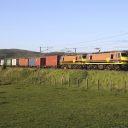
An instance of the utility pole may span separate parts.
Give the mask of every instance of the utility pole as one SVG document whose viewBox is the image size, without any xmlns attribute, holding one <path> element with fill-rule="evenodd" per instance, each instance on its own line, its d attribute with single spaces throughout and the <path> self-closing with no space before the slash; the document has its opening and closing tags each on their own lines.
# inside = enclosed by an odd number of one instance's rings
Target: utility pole
<svg viewBox="0 0 128 128">
<path fill-rule="evenodd" d="M 40 45 L 40 57 L 42 54 L 42 47 Z"/>
<path fill-rule="evenodd" d="M 75 54 L 77 53 L 77 48 L 66 48 L 66 49 L 70 50 L 68 49 L 73 49 Z"/>
<path fill-rule="evenodd" d="M 73 48 L 75 51 L 75 55 L 77 52 L 77 48 Z"/>
<path fill-rule="evenodd" d="M 42 47 L 40 45 L 40 55 L 42 51 Z"/>
<path fill-rule="evenodd" d="M 42 51 L 44 52 L 45 51 L 49 51 L 49 49 L 53 48 L 51 47 L 41 47 L 40 45 L 40 53 L 41 55 Z M 41 50 L 44 49 L 46 50 Z"/>
<path fill-rule="evenodd" d="M 101 52 L 101 48 L 96 48 L 94 49 L 98 50 L 99 54 Z"/>
</svg>

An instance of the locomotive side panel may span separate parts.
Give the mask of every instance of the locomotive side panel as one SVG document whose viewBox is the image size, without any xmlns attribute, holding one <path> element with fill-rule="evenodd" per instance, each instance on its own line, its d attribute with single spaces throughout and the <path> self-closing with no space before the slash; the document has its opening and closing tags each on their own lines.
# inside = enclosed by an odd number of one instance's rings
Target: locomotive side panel
<svg viewBox="0 0 128 128">
<path fill-rule="evenodd" d="M 108 53 L 102 53 L 92 54 L 88 54 L 87 57 L 87 61 L 90 62 L 98 62 L 96 63 L 101 62 L 109 62 L 120 61 L 120 53 L 118 52 L 112 52 Z"/>
</svg>

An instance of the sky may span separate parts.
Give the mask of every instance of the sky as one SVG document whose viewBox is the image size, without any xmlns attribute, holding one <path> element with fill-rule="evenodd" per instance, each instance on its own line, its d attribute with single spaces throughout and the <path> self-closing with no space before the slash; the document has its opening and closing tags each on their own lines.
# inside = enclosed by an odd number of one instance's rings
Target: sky
<svg viewBox="0 0 128 128">
<path fill-rule="evenodd" d="M 128 0 L 0 0 L 0 49 L 5 49 L 13 48 L 30 50 L 35 51 L 39 51 L 39 47 L 42 46 L 42 51 L 46 51 L 48 46 L 48 51 L 57 51 L 74 50 L 72 48 L 77 48 L 77 51 L 82 51 L 86 52 L 91 51 L 95 51 L 95 48 L 101 48 L 102 51 L 111 50 L 124 50 L 122 49 L 128 50 Z"/>
</svg>

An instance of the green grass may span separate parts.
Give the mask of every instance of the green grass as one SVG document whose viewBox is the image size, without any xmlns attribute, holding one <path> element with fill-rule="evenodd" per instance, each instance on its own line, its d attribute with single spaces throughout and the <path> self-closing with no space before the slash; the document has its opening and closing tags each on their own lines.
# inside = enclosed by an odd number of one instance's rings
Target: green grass
<svg viewBox="0 0 128 128">
<path fill-rule="evenodd" d="M 0 86 L 0 128 L 57 128 L 128 128 L 128 93 L 116 93 L 105 91 L 99 91 L 93 90 L 85 91 L 81 89 L 67 88 L 69 89 L 49 87 L 45 85 L 39 86 L 41 85 L 8 85 L 4 86 Z"/>
<path fill-rule="evenodd" d="M 10 68 L 0 71 L 0 84 L 4 84 L 6 85 L 11 83 L 13 84 L 18 82 L 19 83 L 28 84 L 32 83 L 33 84 L 46 84 L 50 85 L 51 84 L 57 86 L 62 86 L 62 81 L 64 86 L 68 86 L 69 80 L 71 85 L 76 87 L 79 79 L 79 84 L 80 88 L 86 88 L 87 84 L 87 79 L 88 81 L 88 85 L 89 89 L 97 89 L 98 83 L 98 79 L 99 81 L 99 83 L 100 89 L 111 90 L 109 89 L 114 88 L 118 90 L 128 90 L 128 72 L 120 71 L 94 71 L 76 70 L 64 70 L 42 69 L 33 69 L 13 68 L 14 69 Z"/>
<path fill-rule="evenodd" d="M 128 90 L 127 92 L 128 85 L 124 90 L 125 80 L 127 83 L 128 77 L 128 72 L 104 71 L 93 71 L 71 70 L 56 70 L 50 69 L 46 70 L 28 69 L 16 69 L 8 68 L 8 69 L 0 71 L 0 128 L 128 128 Z M 100 90 L 97 89 L 97 80 L 101 81 L 100 82 Z M 115 89 L 112 91 L 110 91 L 111 87 L 111 80 Z M 77 80 L 81 81 L 80 82 L 78 87 Z M 87 79 L 89 81 L 87 90 Z M 70 78 L 70 87 L 68 82 Z M 63 78 L 63 84 L 61 83 Z"/>
</svg>

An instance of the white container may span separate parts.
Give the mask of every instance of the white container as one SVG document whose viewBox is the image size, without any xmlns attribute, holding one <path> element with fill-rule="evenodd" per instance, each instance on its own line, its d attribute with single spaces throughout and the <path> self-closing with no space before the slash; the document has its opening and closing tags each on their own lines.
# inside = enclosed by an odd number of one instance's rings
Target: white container
<svg viewBox="0 0 128 128">
<path fill-rule="evenodd" d="M 12 59 L 12 66 L 16 66 L 17 64 L 17 59 Z"/>
<path fill-rule="evenodd" d="M 0 64 L 2 67 L 4 65 L 5 61 L 4 59 L 1 59 Z"/>
<path fill-rule="evenodd" d="M 7 59 L 6 61 L 6 65 L 9 66 L 13 65 L 12 64 L 11 61 L 12 63 L 11 59 Z"/>
</svg>

